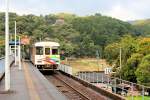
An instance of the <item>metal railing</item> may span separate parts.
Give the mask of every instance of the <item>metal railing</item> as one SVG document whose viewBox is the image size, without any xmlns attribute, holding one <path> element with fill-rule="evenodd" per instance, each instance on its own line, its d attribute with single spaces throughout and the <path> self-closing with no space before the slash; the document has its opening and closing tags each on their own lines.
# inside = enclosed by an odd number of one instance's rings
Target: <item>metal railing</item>
<svg viewBox="0 0 150 100">
<path fill-rule="evenodd" d="M 78 69 L 72 68 L 71 66 L 67 65 L 61 65 L 60 64 L 59 69 L 62 71 L 69 74 L 74 76 L 89 83 L 94 85 L 100 88 L 102 88 L 108 91 L 113 93 L 118 94 L 127 98 L 127 100 L 134 100 L 135 98 L 139 98 L 139 100 L 146 100 L 150 99 L 150 87 L 149 87 L 142 85 L 134 83 L 124 80 L 114 77 L 109 77 L 109 75 L 103 74 L 105 73 L 101 71 L 101 72 L 96 71 L 94 72 L 87 71 L 89 72 L 82 71 Z M 74 73 L 74 71 L 75 69 L 76 70 L 75 72 L 77 73 Z"/>
</svg>

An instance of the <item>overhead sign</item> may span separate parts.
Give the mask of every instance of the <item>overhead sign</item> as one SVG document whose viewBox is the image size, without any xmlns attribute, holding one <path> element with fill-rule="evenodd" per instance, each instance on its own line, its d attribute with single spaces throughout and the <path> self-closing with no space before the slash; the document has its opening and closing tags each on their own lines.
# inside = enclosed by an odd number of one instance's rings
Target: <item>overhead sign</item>
<svg viewBox="0 0 150 100">
<path fill-rule="evenodd" d="M 24 36 L 22 37 L 21 38 L 21 44 L 27 45 L 30 44 L 30 38 L 28 36 Z"/>
</svg>

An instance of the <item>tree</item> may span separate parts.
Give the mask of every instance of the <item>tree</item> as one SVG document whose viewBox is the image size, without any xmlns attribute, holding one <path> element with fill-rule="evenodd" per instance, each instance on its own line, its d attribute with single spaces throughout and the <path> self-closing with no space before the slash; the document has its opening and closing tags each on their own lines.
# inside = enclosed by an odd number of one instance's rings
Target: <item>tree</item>
<svg viewBox="0 0 150 100">
<path fill-rule="evenodd" d="M 95 45 L 94 42 L 88 35 L 84 34 L 84 36 L 83 34 L 81 38 L 80 36 L 80 39 L 78 43 L 79 47 L 76 52 L 78 52 L 79 55 L 83 57 L 95 57 L 95 54 L 96 50 L 100 49 L 98 48 L 99 47 Z"/>
<path fill-rule="evenodd" d="M 41 30 L 35 29 L 33 32 L 34 35 L 31 37 L 36 41 L 42 41 L 44 38 L 43 32 Z"/>
<path fill-rule="evenodd" d="M 121 75 L 123 79 L 133 82 L 137 82 L 135 72 L 138 67 L 138 66 L 140 63 L 143 56 L 142 54 L 136 53 L 134 54 L 130 55 L 132 56 L 127 60 L 127 62 L 126 66 L 123 67 L 121 71 Z"/>
<path fill-rule="evenodd" d="M 105 57 L 109 63 L 111 63 L 116 62 L 114 61 L 118 58 L 120 45 L 119 43 L 113 43 L 111 44 L 110 44 L 106 46 L 104 52 L 105 50 L 104 54 L 105 52 Z"/>
<path fill-rule="evenodd" d="M 123 62 L 126 62 L 128 58 L 130 58 L 132 54 L 137 52 L 139 49 L 139 42 L 136 38 L 131 36 L 132 35 L 125 35 L 121 40 L 120 44 L 121 43 L 120 45 L 122 49 L 122 56 Z"/>
<path fill-rule="evenodd" d="M 26 35 L 31 37 L 32 39 L 32 43 L 36 41 L 44 40 L 47 41 L 55 41 L 60 43 L 62 48 L 65 46 L 67 48 L 69 55 L 72 55 L 80 57 L 86 56 L 93 57 L 93 56 L 97 50 L 101 51 L 101 54 L 104 58 L 104 49 L 107 45 L 120 40 L 120 36 L 121 37 L 126 34 L 134 34 L 134 27 L 130 24 L 126 22 L 109 17 L 98 14 L 87 16 L 80 17 L 73 14 L 62 13 L 54 15 L 55 14 L 51 14 L 43 16 L 42 15 L 38 16 L 30 14 L 28 15 L 24 15 L 20 16 L 14 13 L 10 13 L 10 32 L 14 34 L 14 22 L 16 19 L 17 23 L 17 33 Z M 5 29 L 4 26 L 5 16 L 4 18 L 5 13 L 0 13 L 0 34 L 4 34 Z M 55 23 L 57 19 L 61 19 L 65 22 L 64 23 L 60 25 L 56 25 Z M 129 56 L 125 58 L 127 58 L 130 56 L 130 52 L 125 52 L 127 54 L 129 53 Z M 115 57 L 117 53 L 116 52 L 115 55 L 111 55 Z M 87 49 L 88 51 L 85 50 Z"/>
<path fill-rule="evenodd" d="M 138 48 L 140 48 L 140 44 L 138 40 L 138 39 L 135 38 L 130 35 L 126 35 L 124 36 L 123 36 L 119 42 L 110 44 L 107 47 L 106 45 L 105 52 L 105 57 L 106 57 L 108 61 L 112 63 L 112 62 L 116 64 L 115 65 L 113 69 L 114 69 L 115 72 L 116 70 L 116 75 L 114 76 L 120 76 L 124 79 L 128 80 L 129 81 L 136 82 L 136 77 L 135 72 L 141 60 L 143 54 L 139 53 L 138 53 L 140 49 Z M 120 51 L 120 47 L 121 48 L 122 54 L 121 58 L 122 60 L 122 66 L 120 70 L 120 66 L 120 53 L 119 55 Z"/>
<path fill-rule="evenodd" d="M 150 86 L 150 54 L 147 55 L 143 57 L 141 62 L 135 73 L 136 74 L 138 83 L 141 84 Z"/>
</svg>

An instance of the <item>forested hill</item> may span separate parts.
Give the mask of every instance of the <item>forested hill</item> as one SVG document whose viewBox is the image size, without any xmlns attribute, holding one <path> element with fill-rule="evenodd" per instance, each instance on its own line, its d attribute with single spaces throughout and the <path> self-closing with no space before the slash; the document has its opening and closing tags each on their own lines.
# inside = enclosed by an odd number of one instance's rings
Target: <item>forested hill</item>
<svg viewBox="0 0 150 100">
<path fill-rule="evenodd" d="M 150 38 L 144 38 L 138 35 L 148 36 L 150 29 L 150 24 L 148 20 L 143 23 L 135 24 L 131 24 L 127 22 L 124 22 L 120 20 L 98 14 L 87 16 L 82 17 L 71 14 L 65 14 L 63 13 L 55 15 L 50 14 L 50 15 L 43 16 L 27 15 L 19 16 L 14 13 L 10 13 L 10 35 L 14 35 L 14 21 L 17 21 L 17 33 L 23 35 L 28 35 L 31 39 L 31 43 L 38 41 L 55 41 L 61 43 L 61 48 L 59 49 L 64 49 L 66 56 L 85 57 L 95 57 L 98 55 L 97 52 L 98 50 L 99 55 L 104 58 L 110 63 L 114 64 L 113 71 L 116 72 L 115 76 L 120 76 L 124 79 L 129 81 L 136 82 L 141 84 L 150 86 L 149 82 L 150 78 L 150 72 L 149 68 L 150 62 Z M 4 33 L 5 29 L 4 24 L 5 19 L 4 13 L 0 13 L 0 56 L 4 56 L 4 44 L 2 47 L 4 37 Z M 122 66 L 120 70 L 119 60 L 120 54 L 119 56 L 120 46 L 122 51 Z M 31 45 L 25 45 L 23 54 L 27 57 L 28 51 L 26 48 L 27 46 L 29 47 Z"/>
<path fill-rule="evenodd" d="M 95 56 L 95 51 L 97 50 L 101 52 L 102 53 L 105 46 L 111 43 L 119 40 L 123 35 L 128 34 L 134 35 L 139 34 L 135 28 L 135 27 L 130 24 L 126 22 L 109 17 L 105 16 L 103 16 L 100 14 L 91 15 L 91 16 L 80 17 L 73 14 L 65 14 L 63 13 L 55 15 L 52 14 L 44 16 L 27 15 L 19 16 L 14 13 L 10 13 L 10 33 L 14 34 L 14 22 L 16 19 L 17 23 L 17 32 L 21 34 L 27 35 L 31 37 L 32 42 L 41 40 L 44 41 L 48 40 L 55 41 L 59 42 L 61 45 L 61 49 L 63 49 L 67 52 L 68 56 L 73 54 L 76 56 L 88 56 L 92 57 Z M 0 13 L 0 34 L 4 34 L 4 13 Z"/>
<path fill-rule="evenodd" d="M 130 23 L 138 29 L 138 31 L 140 31 L 141 32 L 143 36 L 148 36 L 149 38 L 150 34 L 150 19 L 146 19 L 144 20 L 139 20 L 131 21 Z"/>
</svg>

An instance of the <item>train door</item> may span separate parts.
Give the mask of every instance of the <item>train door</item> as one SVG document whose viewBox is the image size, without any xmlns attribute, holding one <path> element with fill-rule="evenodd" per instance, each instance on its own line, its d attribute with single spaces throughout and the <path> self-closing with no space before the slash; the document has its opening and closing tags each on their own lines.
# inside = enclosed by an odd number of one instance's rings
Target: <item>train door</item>
<svg viewBox="0 0 150 100">
<path fill-rule="evenodd" d="M 43 46 L 37 46 L 36 49 L 35 62 L 36 65 L 44 65 L 44 50 Z"/>
<path fill-rule="evenodd" d="M 52 47 L 52 52 L 50 53 L 52 53 L 51 57 L 55 62 L 55 64 L 59 65 L 60 63 L 60 58 L 59 51 L 58 47 Z"/>
</svg>

